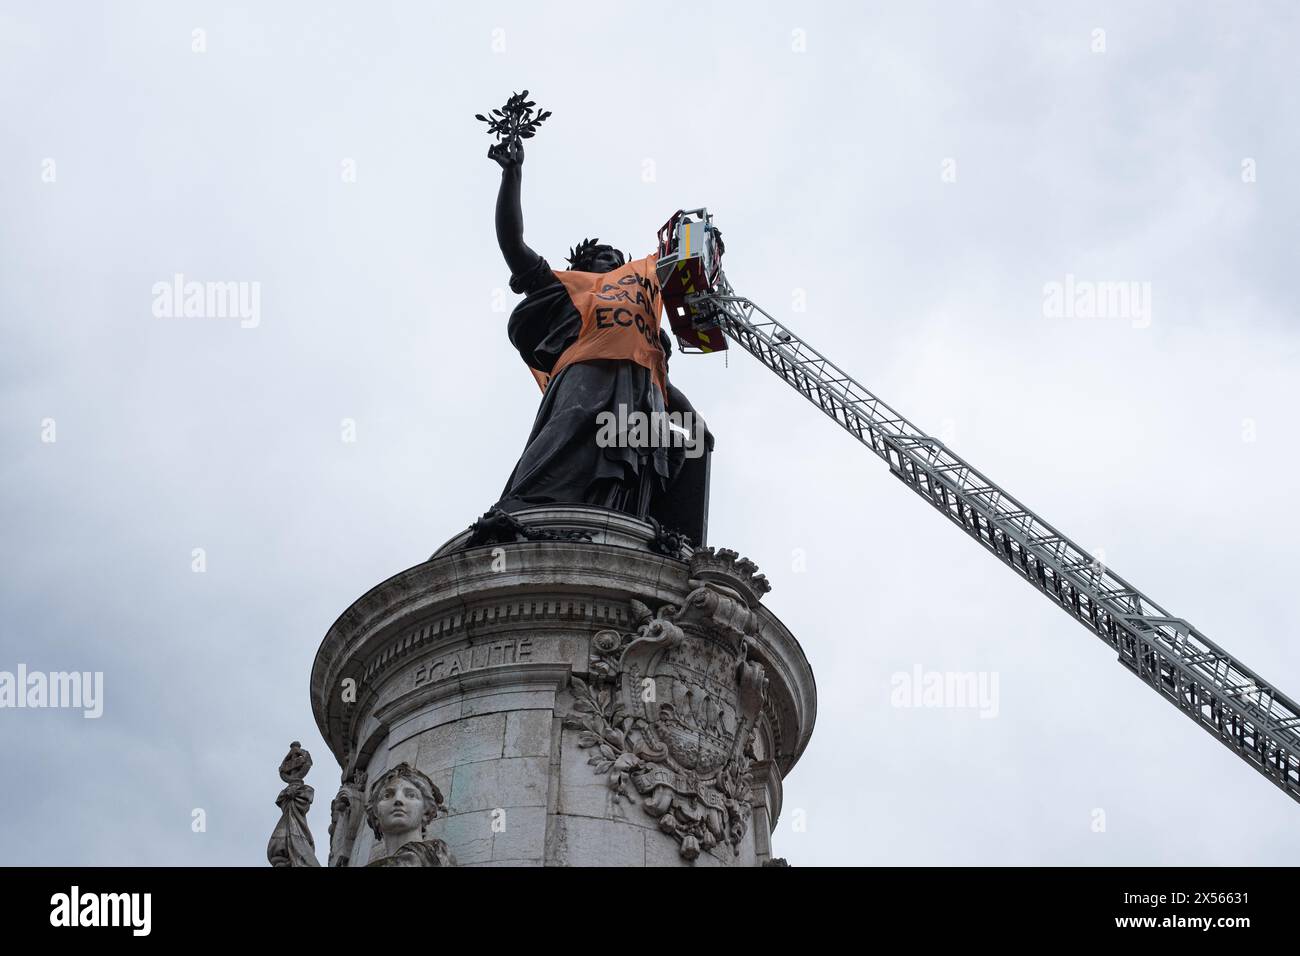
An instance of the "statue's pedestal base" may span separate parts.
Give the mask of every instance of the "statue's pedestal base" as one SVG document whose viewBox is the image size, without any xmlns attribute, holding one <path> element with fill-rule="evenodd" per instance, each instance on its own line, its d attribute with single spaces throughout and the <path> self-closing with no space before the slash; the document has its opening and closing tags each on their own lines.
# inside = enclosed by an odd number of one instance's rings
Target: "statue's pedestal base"
<svg viewBox="0 0 1300 956">
<path fill-rule="evenodd" d="M 320 647 L 312 675 L 313 705 L 319 727 L 352 785 L 351 812 L 337 812 L 330 859 L 361 867 L 383 853 L 358 809 L 369 782 L 402 761 L 426 773 L 443 792 L 449 812 L 429 825 L 427 836 L 447 841 L 458 865 L 759 865 L 770 857 L 770 835 L 781 808 L 781 781 L 807 745 L 815 715 L 815 685 L 807 662 L 793 636 L 758 602 L 767 586 L 752 565 L 723 550 L 656 554 L 651 526 L 615 513 L 576 506 L 520 511 L 516 517 L 545 538 L 464 548 L 468 532 L 449 541 L 432 559 L 379 584 L 341 615 Z"/>
</svg>

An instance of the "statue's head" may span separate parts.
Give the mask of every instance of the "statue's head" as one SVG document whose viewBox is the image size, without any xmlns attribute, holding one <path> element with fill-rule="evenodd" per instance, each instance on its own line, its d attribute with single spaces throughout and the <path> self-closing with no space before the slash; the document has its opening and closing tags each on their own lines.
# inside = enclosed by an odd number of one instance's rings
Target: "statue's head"
<svg viewBox="0 0 1300 956">
<path fill-rule="evenodd" d="M 425 826 L 436 817 L 443 804 L 443 795 L 427 775 L 403 762 L 395 766 L 379 777 L 371 787 L 366 805 L 366 820 L 378 839 L 386 833 L 401 833 Z"/>
<path fill-rule="evenodd" d="M 609 245 L 600 243 L 598 239 L 585 239 L 572 248 L 568 257 L 570 271 L 579 271 L 601 273 L 612 271 L 624 265 L 627 260 L 623 253 Z"/>
</svg>

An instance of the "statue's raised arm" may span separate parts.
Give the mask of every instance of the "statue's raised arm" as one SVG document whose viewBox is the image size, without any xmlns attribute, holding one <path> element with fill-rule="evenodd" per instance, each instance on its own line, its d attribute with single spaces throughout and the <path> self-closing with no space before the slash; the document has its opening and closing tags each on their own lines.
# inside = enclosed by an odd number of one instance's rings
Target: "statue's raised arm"
<svg viewBox="0 0 1300 956">
<path fill-rule="evenodd" d="M 495 225 L 498 243 L 507 264 L 513 275 L 522 275 L 535 266 L 540 256 L 524 242 L 521 197 L 521 183 L 524 154 L 522 143 L 509 141 L 496 144 L 489 148 L 489 156 L 502 166 L 502 176 L 496 204 Z"/>
<path fill-rule="evenodd" d="M 508 266 L 514 275 L 521 275 L 538 264 L 539 255 L 524 243 L 521 198 L 521 183 L 524 152 L 522 140 L 531 137 L 550 114 L 548 110 L 534 115 L 534 102 L 527 100 L 528 90 L 511 96 L 502 107 L 491 111 L 490 115 L 476 114 L 476 118 L 488 124 L 488 131 L 499 138 L 488 150 L 488 156 L 502 167 L 502 178 L 496 205 L 495 224 L 498 243 Z"/>
</svg>

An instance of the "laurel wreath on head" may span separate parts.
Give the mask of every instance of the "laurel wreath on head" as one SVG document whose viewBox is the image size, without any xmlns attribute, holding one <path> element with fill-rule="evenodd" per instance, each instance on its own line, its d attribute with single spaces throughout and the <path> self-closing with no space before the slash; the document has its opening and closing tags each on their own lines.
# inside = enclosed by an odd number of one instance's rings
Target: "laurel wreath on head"
<svg viewBox="0 0 1300 956">
<path fill-rule="evenodd" d="M 597 237 L 583 240 L 569 250 L 569 254 L 566 258 L 572 268 L 583 262 L 587 261 L 600 247 L 613 248 L 605 244 L 601 244 Z M 626 264 L 628 256 L 619 250 L 612 250 L 619 254 Z"/>
</svg>

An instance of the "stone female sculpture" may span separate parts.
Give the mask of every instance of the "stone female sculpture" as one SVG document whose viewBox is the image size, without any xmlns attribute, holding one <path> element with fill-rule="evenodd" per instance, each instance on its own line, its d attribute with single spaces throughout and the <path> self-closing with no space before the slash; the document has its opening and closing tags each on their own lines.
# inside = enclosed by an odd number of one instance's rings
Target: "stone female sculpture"
<svg viewBox="0 0 1300 956">
<path fill-rule="evenodd" d="M 370 791 L 366 806 L 366 818 L 376 837 L 383 844 L 384 856 L 371 862 L 368 866 L 414 867 L 454 866 L 454 859 L 446 843 L 440 839 L 428 840 L 426 830 L 429 823 L 445 808 L 442 794 L 427 775 L 405 763 L 399 763 L 376 780 Z"/>
<path fill-rule="evenodd" d="M 550 113 L 534 116 L 526 92 L 514 96 L 491 118 L 480 116 L 501 139 L 487 153 L 503 170 L 494 219 L 499 246 L 511 273 L 510 289 L 526 296 L 511 314 L 507 334 L 543 390 L 543 398 L 524 450 L 494 510 L 508 513 L 533 504 L 566 503 L 593 505 L 657 520 L 702 542 L 707 504 L 707 463 L 689 462 L 680 443 L 631 439 L 611 443 L 598 437 L 602 412 L 624 421 L 638 414 L 653 422 L 675 412 L 698 424 L 696 433 L 711 450 L 712 439 L 686 396 L 668 378 L 669 338 L 660 328 L 662 310 L 654 254 L 631 261 L 618 249 L 590 238 L 570 249 L 568 270 L 556 271 L 524 242 L 521 197 L 523 142 Z M 688 506 L 671 500 L 671 491 L 690 464 L 702 473 L 677 490 Z"/>
<path fill-rule="evenodd" d="M 320 867 L 315 855 L 314 842 L 308 826 L 306 816 L 314 799 L 314 789 L 305 783 L 305 777 L 312 765 L 310 753 L 303 749 L 299 741 L 293 741 L 279 768 L 279 774 L 285 785 L 275 800 L 281 811 L 281 817 L 268 843 L 267 858 L 274 867 Z"/>
<path fill-rule="evenodd" d="M 343 781 L 331 805 L 331 823 L 328 831 L 330 839 L 328 861 L 330 867 L 348 867 L 360 817 L 365 814 L 365 783 L 366 775 L 364 771 L 357 771 Z"/>
</svg>

